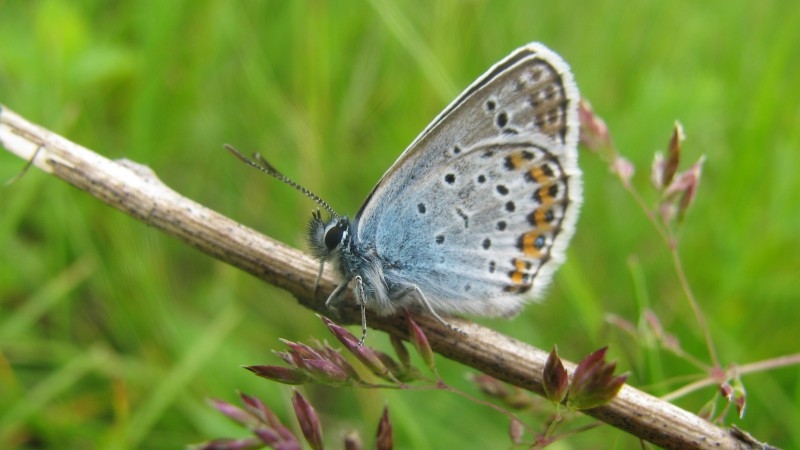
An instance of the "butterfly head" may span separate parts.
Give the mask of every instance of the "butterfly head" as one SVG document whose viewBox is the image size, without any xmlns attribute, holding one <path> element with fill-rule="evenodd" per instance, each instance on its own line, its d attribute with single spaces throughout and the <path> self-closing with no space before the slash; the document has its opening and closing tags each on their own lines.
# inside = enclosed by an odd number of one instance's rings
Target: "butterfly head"
<svg viewBox="0 0 800 450">
<path fill-rule="evenodd" d="M 324 221 L 319 210 L 318 210 L 313 213 L 309 224 L 307 237 L 309 246 L 313 256 L 320 261 L 325 261 L 330 260 L 332 256 L 339 252 L 349 243 L 351 238 L 350 227 L 350 222 L 348 218 L 334 215 Z"/>
</svg>

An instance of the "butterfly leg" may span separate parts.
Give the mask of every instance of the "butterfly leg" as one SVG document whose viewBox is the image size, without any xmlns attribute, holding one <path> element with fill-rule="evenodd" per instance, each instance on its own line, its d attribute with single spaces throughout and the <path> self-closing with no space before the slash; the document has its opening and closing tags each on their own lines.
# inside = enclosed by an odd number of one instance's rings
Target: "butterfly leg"
<svg viewBox="0 0 800 450">
<path fill-rule="evenodd" d="M 355 282 L 354 293 L 357 301 L 361 309 L 362 335 L 358 345 L 360 347 L 365 341 L 367 329 L 366 322 L 366 294 L 362 278 L 359 275 L 353 278 Z M 335 311 L 337 311 L 336 305 L 341 301 L 341 295 L 349 284 L 349 280 L 338 285 L 328 298 L 325 303 L 326 308 Z"/>
<path fill-rule="evenodd" d="M 318 290 L 320 281 L 323 274 L 324 265 L 324 261 L 320 263 L 318 274 L 315 281 L 313 292 L 315 296 Z M 327 303 L 326 301 L 326 306 L 328 306 Z"/>
<path fill-rule="evenodd" d="M 438 321 L 452 330 L 460 333 L 465 334 L 462 330 L 448 322 L 437 313 L 423 293 L 416 285 L 409 285 L 397 292 L 394 296 L 397 299 L 407 296 L 411 296 L 418 300 L 423 307 L 428 312 Z"/>
<path fill-rule="evenodd" d="M 340 302 L 340 298 L 342 293 L 349 283 L 350 280 L 340 283 L 336 288 L 330 295 L 327 299 L 325 303 L 326 308 L 335 311 L 337 310 L 336 305 Z"/>
<path fill-rule="evenodd" d="M 362 346 L 365 340 L 367 331 L 366 318 L 366 295 L 363 283 L 362 277 L 357 275 L 354 279 L 356 285 L 354 289 L 355 296 L 359 304 L 361 309 L 362 331 L 362 335 L 358 345 L 358 347 Z"/>
</svg>

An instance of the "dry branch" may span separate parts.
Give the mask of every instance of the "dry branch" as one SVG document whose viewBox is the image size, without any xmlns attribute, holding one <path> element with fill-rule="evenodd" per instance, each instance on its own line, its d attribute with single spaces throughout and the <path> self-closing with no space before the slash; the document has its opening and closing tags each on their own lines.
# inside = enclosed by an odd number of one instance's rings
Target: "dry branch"
<svg viewBox="0 0 800 450">
<path fill-rule="evenodd" d="M 292 293 L 302 305 L 320 313 L 331 314 L 324 306 L 324 301 L 335 286 L 333 274 L 326 271 L 316 296 L 312 291 L 319 264 L 298 250 L 288 247 L 180 195 L 161 182 L 149 168 L 125 160 L 112 161 L 28 121 L 0 105 L 0 142 L 8 150 L 42 170 L 58 177 L 114 207 L 149 225 L 157 228 L 212 256 Z M 584 412 L 611 425 L 659 446 L 680 449 L 737 449 L 764 448 L 759 443 L 737 429 L 723 429 L 671 404 L 629 386 L 625 386 L 610 404 Z M 542 395 L 542 372 L 548 353 L 469 321 L 452 319 L 453 323 L 467 333 L 466 338 L 433 319 L 420 317 L 415 319 L 424 328 L 434 350 L 444 356 L 519 387 Z M 407 328 L 403 318 L 368 316 L 369 326 L 407 339 Z M 339 321 L 352 324 L 361 323 L 358 309 L 341 307 Z M 575 365 L 568 365 L 567 370 L 573 370 Z"/>
</svg>

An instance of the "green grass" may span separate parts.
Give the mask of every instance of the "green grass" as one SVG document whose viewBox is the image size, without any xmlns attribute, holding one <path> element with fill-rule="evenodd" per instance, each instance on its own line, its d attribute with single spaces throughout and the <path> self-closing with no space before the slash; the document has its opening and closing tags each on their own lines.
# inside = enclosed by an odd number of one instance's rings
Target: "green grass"
<svg viewBox="0 0 800 450">
<path fill-rule="evenodd" d="M 292 190 L 243 166 L 221 149 L 224 142 L 265 154 L 275 166 L 321 195 L 342 213 L 354 213 L 372 186 L 418 132 L 466 85 L 514 48 L 534 40 L 546 43 L 570 62 L 582 93 L 610 126 L 617 145 L 638 168 L 634 183 L 648 195 L 649 166 L 654 150 L 665 148 L 675 118 L 685 125 L 684 166 L 706 154 L 707 160 L 698 197 L 681 230 L 679 245 L 689 279 L 705 313 L 723 363 L 743 363 L 798 352 L 800 240 L 800 118 L 799 7 L 791 2 L 464 1 L 426 2 L 259 2 L 63 1 L 0 2 L 0 102 L 33 121 L 112 158 L 128 158 L 152 167 L 164 182 L 185 195 L 291 245 L 303 248 L 303 229 L 314 205 Z M 173 448 L 215 437 L 245 435 L 204 403 L 206 396 L 234 401 L 237 389 L 263 398 L 290 424 L 289 388 L 256 378 L 240 365 L 277 363 L 278 338 L 327 337 L 321 322 L 283 293 L 220 263 L 108 207 L 56 179 L 32 169 L 20 182 L 0 190 L 0 441 L 3 448 Z M 666 248 L 639 208 L 594 154 L 582 152 L 586 199 L 576 238 L 545 302 L 530 306 L 515 321 L 479 320 L 541 348 L 557 343 L 563 357 L 574 360 L 607 343 L 634 385 L 646 386 L 696 372 L 675 357 L 631 342 L 604 322 L 605 311 L 637 323 L 644 307 L 652 308 L 689 353 L 708 361 L 701 334 L 681 291 Z M 363 391 L 310 387 L 304 391 L 320 411 L 330 448 L 337 448 L 343 430 L 358 429 L 369 446 L 384 403 L 390 407 L 398 448 L 508 448 L 504 417 L 446 393 Z M 744 377 L 749 396 L 746 417 L 728 421 L 777 446 L 800 448 L 798 367 L 790 367 Z M 566 440 L 561 448 L 639 448 L 635 439 L 606 427 Z M 438 358 L 445 379 L 469 391 L 463 367 Z M 2 151 L 0 179 L 11 178 L 25 163 Z M 695 412 L 714 394 L 710 388 L 676 403 Z M 386 338 L 373 331 L 368 343 L 389 350 Z"/>
</svg>

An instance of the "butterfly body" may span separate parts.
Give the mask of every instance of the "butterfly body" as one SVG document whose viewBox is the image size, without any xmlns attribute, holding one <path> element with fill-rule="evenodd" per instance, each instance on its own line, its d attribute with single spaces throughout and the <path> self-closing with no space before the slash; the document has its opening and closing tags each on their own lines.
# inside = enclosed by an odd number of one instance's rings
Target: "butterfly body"
<svg viewBox="0 0 800 450">
<path fill-rule="evenodd" d="M 460 95 L 418 136 L 377 184 L 352 222 L 335 214 L 325 221 L 317 211 L 309 224 L 308 239 L 313 255 L 323 263 L 333 262 L 343 281 L 327 301 L 333 306 L 351 281 L 361 304 L 383 316 L 409 306 L 421 306 L 436 315 L 467 314 L 485 316 L 508 316 L 516 314 L 527 300 L 540 296 L 565 256 L 565 249 L 573 233 L 582 196 L 577 156 L 579 94 L 567 64 L 557 55 L 539 43 L 520 48 L 494 66 Z"/>
</svg>

